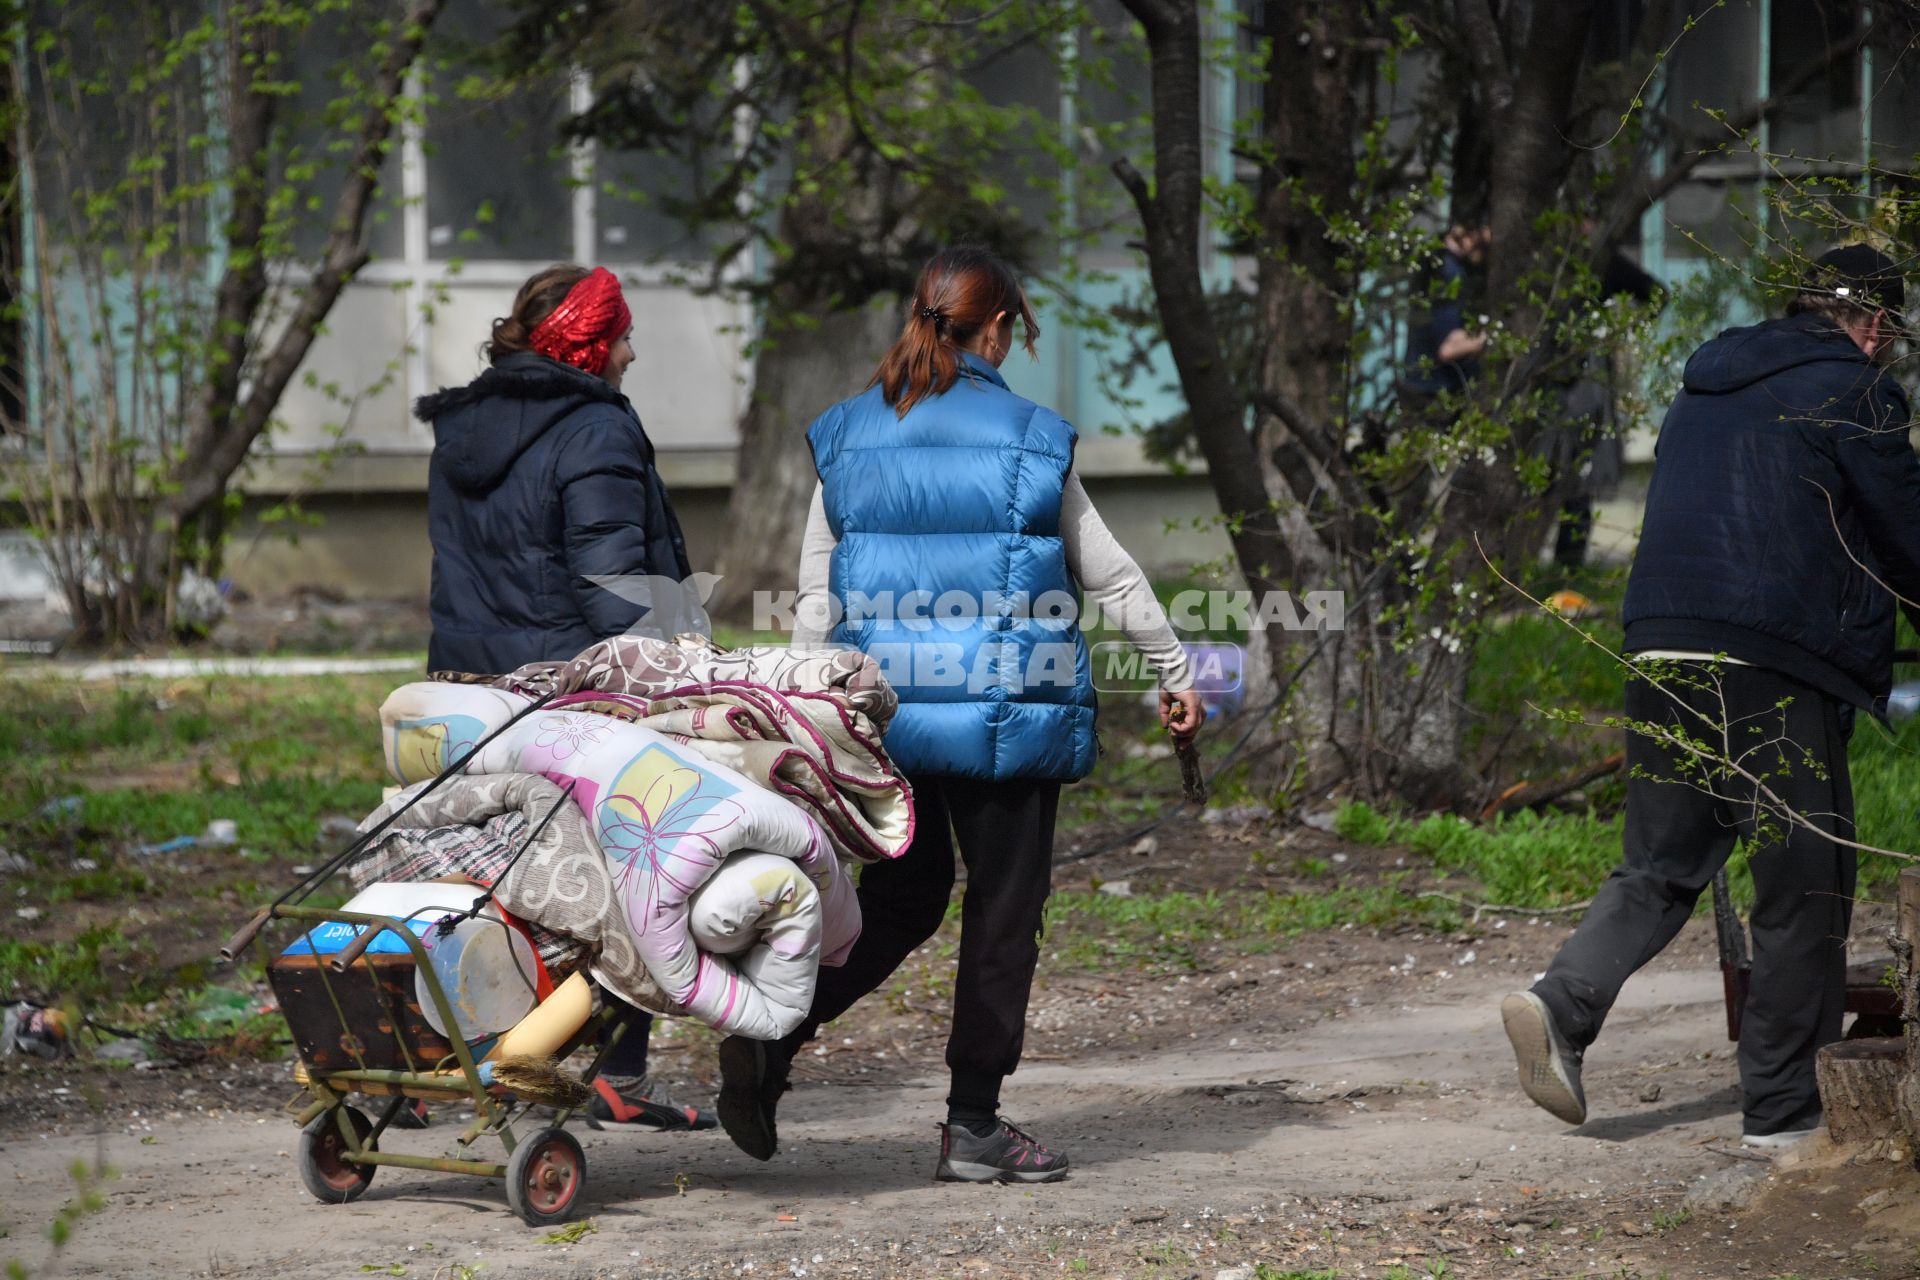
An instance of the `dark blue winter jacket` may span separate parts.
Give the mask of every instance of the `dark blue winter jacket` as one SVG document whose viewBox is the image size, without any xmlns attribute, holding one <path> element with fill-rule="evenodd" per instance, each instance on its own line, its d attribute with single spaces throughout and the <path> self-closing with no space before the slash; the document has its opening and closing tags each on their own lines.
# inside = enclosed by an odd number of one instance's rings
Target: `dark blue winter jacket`
<svg viewBox="0 0 1920 1280">
<path fill-rule="evenodd" d="M 680 528 L 655 467 L 653 450 L 631 405 L 614 385 L 535 353 L 506 356 L 466 387 L 443 390 L 416 401 L 415 415 L 432 425 L 436 437 L 429 468 L 429 527 L 433 547 L 429 670 L 498 674 L 532 661 L 568 659 L 602 638 L 625 633 L 647 617 L 651 608 L 645 584 L 631 579 L 652 575 L 685 580 L 691 573 Z"/>
<path fill-rule="evenodd" d="M 1413 311 L 1408 323 L 1402 391 L 1425 396 L 1461 391 L 1479 376 L 1482 358 L 1474 355 L 1456 362 L 1443 362 L 1438 353 L 1447 336 L 1456 330 L 1469 330 L 1464 298 L 1473 285 L 1469 264 L 1450 250 L 1443 250 L 1417 283 Z"/>
<path fill-rule="evenodd" d="M 1661 430 L 1643 526 L 1625 600 L 1626 649 L 1718 652 L 1792 676 L 1845 702 L 1873 711 L 1890 687 L 1895 602 L 1887 587 L 1909 600 L 1920 600 L 1920 463 L 1908 441 L 1908 399 L 1890 374 L 1875 366 L 1831 320 L 1804 315 L 1726 331 L 1695 352 Z"/>
</svg>

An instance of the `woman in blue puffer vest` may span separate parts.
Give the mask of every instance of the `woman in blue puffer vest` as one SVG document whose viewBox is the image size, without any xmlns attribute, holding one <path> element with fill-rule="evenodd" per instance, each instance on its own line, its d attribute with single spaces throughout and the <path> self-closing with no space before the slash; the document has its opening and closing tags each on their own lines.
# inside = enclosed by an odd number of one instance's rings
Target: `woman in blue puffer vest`
<svg viewBox="0 0 1920 1280">
<path fill-rule="evenodd" d="M 784 1040 L 768 1044 L 734 1036 L 721 1045 L 720 1122 L 743 1151 L 766 1160 L 778 1149 L 773 1115 L 794 1054 L 826 1024 L 879 985 L 942 924 L 955 880 L 954 846 L 968 867 L 948 1063 L 952 1076 L 937 1177 L 945 1180 L 1046 1182 L 1066 1176 L 1069 1161 L 998 1117 L 1000 1084 L 1018 1065 L 1050 874 L 1059 787 L 1087 775 L 1096 760 L 1095 701 L 1088 650 L 1075 622 L 1082 592 L 1142 650 L 1161 677 L 1161 720 L 1183 741 L 1197 733 L 1203 716 L 1184 654 L 1139 568 L 1106 530 L 1072 468 L 1075 430 L 1056 414 L 1011 392 L 997 370 L 1012 348 L 1017 315 L 1031 357 L 1039 326 L 1011 268 L 983 248 L 954 247 L 937 254 L 921 273 L 904 331 L 865 392 L 828 409 L 808 431 L 819 480 L 803 547 L 795 646 L 832 640 L 874 655 L 901 698 L 885 746 L 914 786 L 917 826 L 900 858 L 863 868 L 859 889 L 864 931 L 844 966 L 822 970 L 809 1018 Z"/>
</svg>

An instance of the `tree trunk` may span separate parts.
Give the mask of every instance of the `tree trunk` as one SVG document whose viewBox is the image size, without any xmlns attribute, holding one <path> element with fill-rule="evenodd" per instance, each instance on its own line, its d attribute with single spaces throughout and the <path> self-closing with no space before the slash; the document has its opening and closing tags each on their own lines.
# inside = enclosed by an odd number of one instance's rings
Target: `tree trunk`
<svg viewBox="0 0 1920 1280">
<path fill-rule="evenodd" d="M 1156 305 L 1194 427 L 1195 438 L 1223 514 L 1239 568 L 1256 597 L 1295 579 L 1291 551 L 1280 533 L 1255 441 L 1245 427 L 1249 399 L 1226 359 L 1199 259 L 1203 236 L 1209 234 L 1203 215 L 1207 152 L 1202 142 L 1204 74 L 1200 15 L 1194 0 L 1123 0 L 1145 31 L 1150 56 L 1154 178 L 1151 184 L 1124 158 L 1113 167 L 1139 212 L 1146 238 L 1146 254 Z"/>
<path fill-rule="evenodd" d="M 25 349 L 23 344 L 21 310 L 27 300 L 19 294 L 19 283 L 24 277 L 23 209 L 21 199 L 20 157 L 15 155 L 15 135 L 12 129 L 0 129 L 0 433 L 22 429 L 25 416 Z"/>
<path fill-rule="evenodd" d="M 741 420 L 737 477 L 729 499 L 724 538 L 715 562 L 721 581 L 707 607 L 714 619 L 743 624 L 754 621 L 753 593 L 790 591 L 795 586 L 799 549 L 816 476 L 805 430 L 822 410 L 864 387 L 900 329 L 896 300 L 887 297 L 854 310 L 833 310 L 818 300 L 783 299 L 777 313 L 812 317 L 816 323 L 765 338 L 755 358 L 753 395 Z"/>
<path fill-rule="evenodd" d="M 1262 386 L 1276 388 L 1298 406 L 1310 426 L 1322 432 L 1341 415 L 1349 344 L 1340 301 L 1354 292 L 1353 269 L 1340 261 L 1349 250 L 1325 233 L 1332 221 L 1350 212 L 1357 201 L 1354 141 L 1361 131 L 1356 86 L 1373 68 L 1361 45 L 1371 26 L 1370 7 L 1289 1 L 1267 5 L 1265 33 L 1273 42 L 1263 94 L 1263 133 L 1269 160 L 1262 173 L 1259 214 L 1267 238 L 1258 259 L 1257 287 L 1263 343 L 1258 377 Z M 1268 466 L 1271 487 L 1280 492 L 1272 451 L 1294 447 L 1291 430 L 1272 415 L 1263 415 L 1263 460 Z"/>
<path fill-rule="evenodd" d="M 1368 6 L 1285 2 L 1266 6 L 1263 35 L 1271 41 L 1263 91 L 1262 134 L 1267 153 L 1260 184 L 1259 219 L 1265 235 L 1255 280 L 1261 340 L 1253 376 L 1287 403 L 1291 413 L 1261 412 L 1255 434 L 1265 487 L 1281 506 L 1280 528 L 1293 554 L 1296 590 L 1338 587 L 1348 592 L 1348 632 L 1331 637 L 1266 635 L 1280 678 L 1300 670 L 1286 713 L 1293 750 L 1269 754 L 1257 780 L 1264 790 L 1296 781 L 1313 795 L 1366 769 L 1375 731 L 1366 622 L 1370 602 L 1357 598 L 1350 570 L 1356 562 L 1357 495 L 1349 493 L 1329 504 L 1331 474 L 1346 470 L 1343 445 L 1329 427 L 1344 416 L 1350 325 L 1340 301 L 1353 293 L 1352 270 L 1342 265 L 1343 247 L 1324 233 L 1330 221 L 1351 211 L 1358 198 L 1354 146 L 1360 123 L 1356 86 L 1372 69 L 1362 46 L 1374 18 Z"/>
<path fill-rule="evenodd" d="M 1816 1072 L 1819 1093 L 1830 1137 L 1837 1144 L 1868 1143 L 1899 1136 L 1902 1127 L 1899 1112 L 1900 1083 L 1907 1070 L 1906 1043 L 1901 1036 L 1844 1040 L 1823 1046 L 1817 1055 Z"/>
</svg>

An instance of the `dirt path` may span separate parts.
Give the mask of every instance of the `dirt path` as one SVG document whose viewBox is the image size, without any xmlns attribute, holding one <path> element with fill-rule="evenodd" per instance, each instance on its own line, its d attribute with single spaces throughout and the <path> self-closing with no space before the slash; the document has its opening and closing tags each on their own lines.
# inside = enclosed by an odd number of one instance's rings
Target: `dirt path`
<svg viewBox="0 0 1920 1280">
<path fill-rule="evenodd" d="M 107 1136 L 15 1134 L 0 1149 L 12 1249 L 33 1264 L 45 1248 L 19 1225 L 46 1223 L 68 1192 L 66 1168 L 101 1142 L 117 1171 L 106 1212 L 81 1223 L 57 1270 L 66 1276 L 356 1277 L 376 1268 L 413 1277 L 596 1276 L 1106 1275 L 1253 1276 L 1255 1265 L 1384 1277 L 1397 1262 L 1416 1275 L 1471 1276 L 1850 1275 L 1854 1230 L 1801 1212 L 1734 1217 L 1713 1207 L 1770 1168 L 1737 1153 L 1739 1118 L 1716 974 L 1692 963 L 1649 969 L 1632 986 L 1586 1068 L 1596 1120 L 1574 1133 L 1520 1101 L 1494 1006 L 1512 976 L 1464 970 L 1402 1005 L 1387 999 L 1282 1035 L 1259 1024 L 1219 1025 L 1174 1047 L 1034 1063 L 1009 1082 L 1007 1111 L 1074 1155 L 1076 1174 L 1064 1184 L 1016 1190 L 931 1183 L 943 1081 L 923 1071 L 898 1084 L 802 1084 L 782 1108 L 783 1153 L 757 1165 L 717 1135 L 581 1134 L 590 1168 L 586 1211 L 598 1229 L 573 1245 L 545 1244 L 506 1212 L 498 1183 L 383 1168 L 365 1198 L 346 1208 L 309 1200 L 293 1171 L 294 1130 L 282 1116 L 246 1109 L 220 1118 L 138 1119 Z M 455 1130 L 445 1123 L 426 1133 L 395 1135 L 394 1149 L 438 1152 Z"/>
</svg>

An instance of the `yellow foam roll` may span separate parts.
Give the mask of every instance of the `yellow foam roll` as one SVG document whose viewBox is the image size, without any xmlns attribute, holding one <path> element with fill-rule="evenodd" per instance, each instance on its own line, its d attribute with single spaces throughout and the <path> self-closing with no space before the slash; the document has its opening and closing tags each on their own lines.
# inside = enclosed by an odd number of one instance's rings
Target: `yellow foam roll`
<svg viewBox="0 0 1920 1280">
<path fill-rule="evenodd" d="M 511 1056 L 558 1057 L 558 1051 L 586 1024 L 592 1013 L 593 1003 L 591 988 L 584 971 L 577 971 L 560 984 L 550 996 L 513 1027 L 502 1034 L 486 1060 L 496 1060 Z"/>
</svg>

